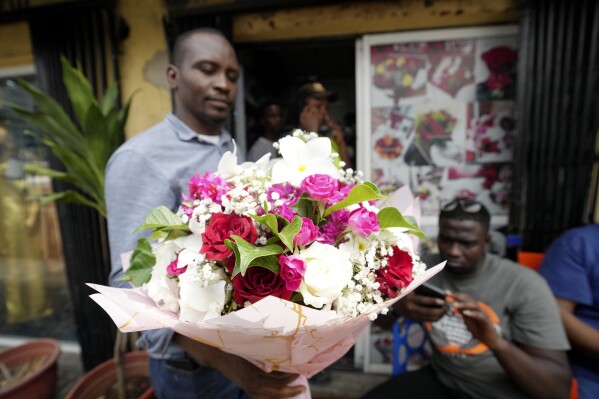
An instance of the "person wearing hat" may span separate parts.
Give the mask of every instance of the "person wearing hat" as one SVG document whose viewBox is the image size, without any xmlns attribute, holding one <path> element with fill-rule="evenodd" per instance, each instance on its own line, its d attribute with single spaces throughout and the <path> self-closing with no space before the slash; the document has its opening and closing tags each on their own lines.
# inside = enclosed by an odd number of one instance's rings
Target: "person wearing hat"
<svg viewBox="0 0 599 399">
<path fill-rule="evenodd" d="M 326 90 L 320 81 L 305 84 L 299 88 L 296 98 L 296 113 L 298 114 L 297 125 L 301 129 L 305 131 L 318 133 L 322 135 L 327 135 L 331 140 L 332 148 L 333 152 L 337 152 L 341 161 L 345 162 L 345 166 L 350 166 L 350 158 L 347 151 L 346 145 L 341 127 L 332 120 L 329 114 L 328 109 L 329 102 L 336 101 L 336 95 L 332 92 Z"/>
</svg>

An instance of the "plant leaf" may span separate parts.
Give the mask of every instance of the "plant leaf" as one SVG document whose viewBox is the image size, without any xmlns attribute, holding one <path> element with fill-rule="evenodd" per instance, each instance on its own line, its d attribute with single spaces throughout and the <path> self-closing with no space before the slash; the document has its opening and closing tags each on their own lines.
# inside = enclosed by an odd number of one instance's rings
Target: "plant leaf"
<svg viewBox="0 0 599 399">
<path fill-rule="evenodd" d="M 396 208 L 390 207 L 381 209 L 378 213 L 377 216 L 379 222 L 380 228 L 388 228 L 395 227 L 406 228 L 410 233 L 415 235 L 422 239 L 426 238 L 423 232 L 419 229 L 415 223 L 413 224 L 406 220 L 400 212 Z"/>
<path fill-rule="evenodd" d="M 172 212 L 171 210 L 164 206 L 155 207 L 146 218 L 142 225 L 137 228 L 134 232 L 136 232 L 147 229 L 153 229 L 166 231 L 177 230 L 189 231 L 189 227 L 182 222 L 181 218 Z"/>
<path fill-rule="evenodd" d="M 295 216 L 290 224 L 284 227 L 279 234 L 279 237 L 283 243 L 286 247 L 293 251 L 293 239 L 300 231 L 303 224 L 303 219 L 299 216 Z"/>
<path fill-rule="evenodd" d="M 268 213 L 269 214 L 261 215 L 263 216 L 250 215 L 251 218 L 256 221 L 267 226 L 272 233 L 276 236 L 278 235 L 278 220 L 276 215 Z"/>
<path fill-rule="evenodd" d="M 115 109 L 114 106 L 119 94 L 118 84 L 114 81 L 108 88 L 105 92 L 99 103 L 99 107 L 103 115 L 107 116 L 109 112 Z"/>
<path fill-rule="evenodd" d="M 67 90 L 67 93 L 76 116 L 81 126 L 85 126 L 88 112 L 90 108 L 95 101 L 95 96 L 91 84 L 79 69 L 74 68 L 64 56 L 61 56 L 61 61 L 63 72 L 63 81 Z"/>
<path fill-rule="evenodd" d="M 295 204 L 290 207 L 299 215 L 303 217 L 311 218 L 314 214 L 316 208 L 314 204 L 315 201 L 309 198 L 306 194 L 302 194 L 298 199 Z"/>
<path fill-rule="evenodd" d="M 283 248 L 278 245 L 256 246 L 249 243 L 241 237 L 236 235 L 232 235 L 230 240 L 225 240 L 225 245 L 234 251 L 236 260 L 232 277 L 235 277 L 239 272 L 244 276 L 248 268 L 252 263 L 255 265 L 262 265 L 255 262 L 256 260 L 273 255 L 277 255 L 283 252 Z"/>
<path fill-rule="evenodd" d="M 367 182 L 365 183 L 359 184 L 353 187 L 348 195 L 345 199 L 334 205 L 326 209 L 324 213 L 325 217 L 329 215 L 333 212 L 347 207 L 356 204 L 371 200 L 383 199 L 385 197 L 373 183 Z"/>
<path fill-rule="evenodd" d="M 280 269 L 280 266 L 278 258 L 276 255 L 271 255 L 269 256 L 265 256 L 255 259 L 249 264 L 248 269 L 251 267 L 263 267 L 275 273 L 279 273 Z"/>
<path fill-rule="evenodd" d="M 152 247 L 146 238 L 142 238 L 138 240 L 137 245 L 131 256 L 129 268 L 124 272 L 125 276 L 119 281 L 131 281 L 134 286 L 138 287 L 149 281 L 151 277 L 152 269 L 156 262 L 156 259 L 152 251 Z"/>
</svg>

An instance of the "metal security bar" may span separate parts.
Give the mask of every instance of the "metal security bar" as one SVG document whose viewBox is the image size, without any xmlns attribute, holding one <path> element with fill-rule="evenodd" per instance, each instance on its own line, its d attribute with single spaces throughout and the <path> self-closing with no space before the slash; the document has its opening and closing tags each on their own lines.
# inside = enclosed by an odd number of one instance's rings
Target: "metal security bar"
<svg viewBox="0 0 599 399">
<path fill-rule="evenodd" d="M 587 205 L 590 191 L 595 142 L 599 126 L 599 3 L 594 0 L 575 0 L 566 2 L 559 0 L 530 0 L 525 2 L 522 12 L 520 57 L 517 110 L 518 116 L 518 143 L 515 153 L 515 166 L 510 225 L 523 235 L 523 250 L 541 252 L 563 231 L 591 220 L 591 211 Z"/>
</svg>

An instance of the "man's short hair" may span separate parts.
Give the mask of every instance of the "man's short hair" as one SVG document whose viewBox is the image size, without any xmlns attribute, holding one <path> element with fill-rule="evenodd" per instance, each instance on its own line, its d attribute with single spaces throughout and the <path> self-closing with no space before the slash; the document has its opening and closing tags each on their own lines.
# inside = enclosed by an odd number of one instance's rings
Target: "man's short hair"
<svg viewBox="0 0 599 399">
<path fill-rule="evenodd" d="M 475 200 L 469 199 L 456 199 L 443 206 L 441 209 L 439 217 L 439 222 L 443 219 L 471 220 L 480 223 L 484 228 L 487 233 L 489 231 L 490 223 L 490 214 L 486 207 L 481 203 Z"/>
<path fill-rule="evenodd" d="M 285 108 L 282 101 L 279 100 L 275 98 L 268 98 L 263 101 L 259 105 L 257 114 L 259 118 L 263 117 L 265 112 L 268 107 L 273 106 L 277 106 L 284 110 Z"/>
<path fill-rule="evenodd" d="M 196 34 L 201 33 L 207 33 L 216 35 L 220 36 L 226 40 L 229 41 L 227 37 L 220 31 L 216 29 L 208 27 L 203 27 L 201 28 L 196 28 L 185 32 L 178 36 L 175 41 L 172 48 L 169 59 L 170 63 L 176 66 L 180 66 L 183 56 L 185 52 L 185 47 L 188 39 Z"/>
</svg>

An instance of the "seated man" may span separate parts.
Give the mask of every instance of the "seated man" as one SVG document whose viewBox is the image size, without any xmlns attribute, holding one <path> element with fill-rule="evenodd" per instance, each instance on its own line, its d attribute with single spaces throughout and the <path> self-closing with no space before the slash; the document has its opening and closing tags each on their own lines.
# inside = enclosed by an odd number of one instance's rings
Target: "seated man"
<svg viewBox="0 0 599 399">
<path fill-rule="evenodd" d="M 599 223 L 572 229 L 562 235 L 549 247 L 539 270 L 540 274 L 546 279 L 556 298 L 572 349 L 569 353 L 569 357 L 573 375 L 577 382 L 579 399 L 599 398 Z"/>
<path fill-rule="evenodd" d="M 411 293 L 394 306 L 394 313 L 425 323 L 433 348 L 431 364 L 417 371 L 398 375 L 369 392 L 365 398 L 540 398 L 568 398 L 571 378 L 565 351 L 569 348 L 557 307 L 545 282 L 537 273 L 510 261 L 488 253 L 490 215 L 482 204 L 469 200 L 456 200 L 442 209 L 439 219 L 438 245 L 441 258 L 447 260 L 446 268 L 429 281 L 446 292 L 445 300 Z"/>
</svg>

